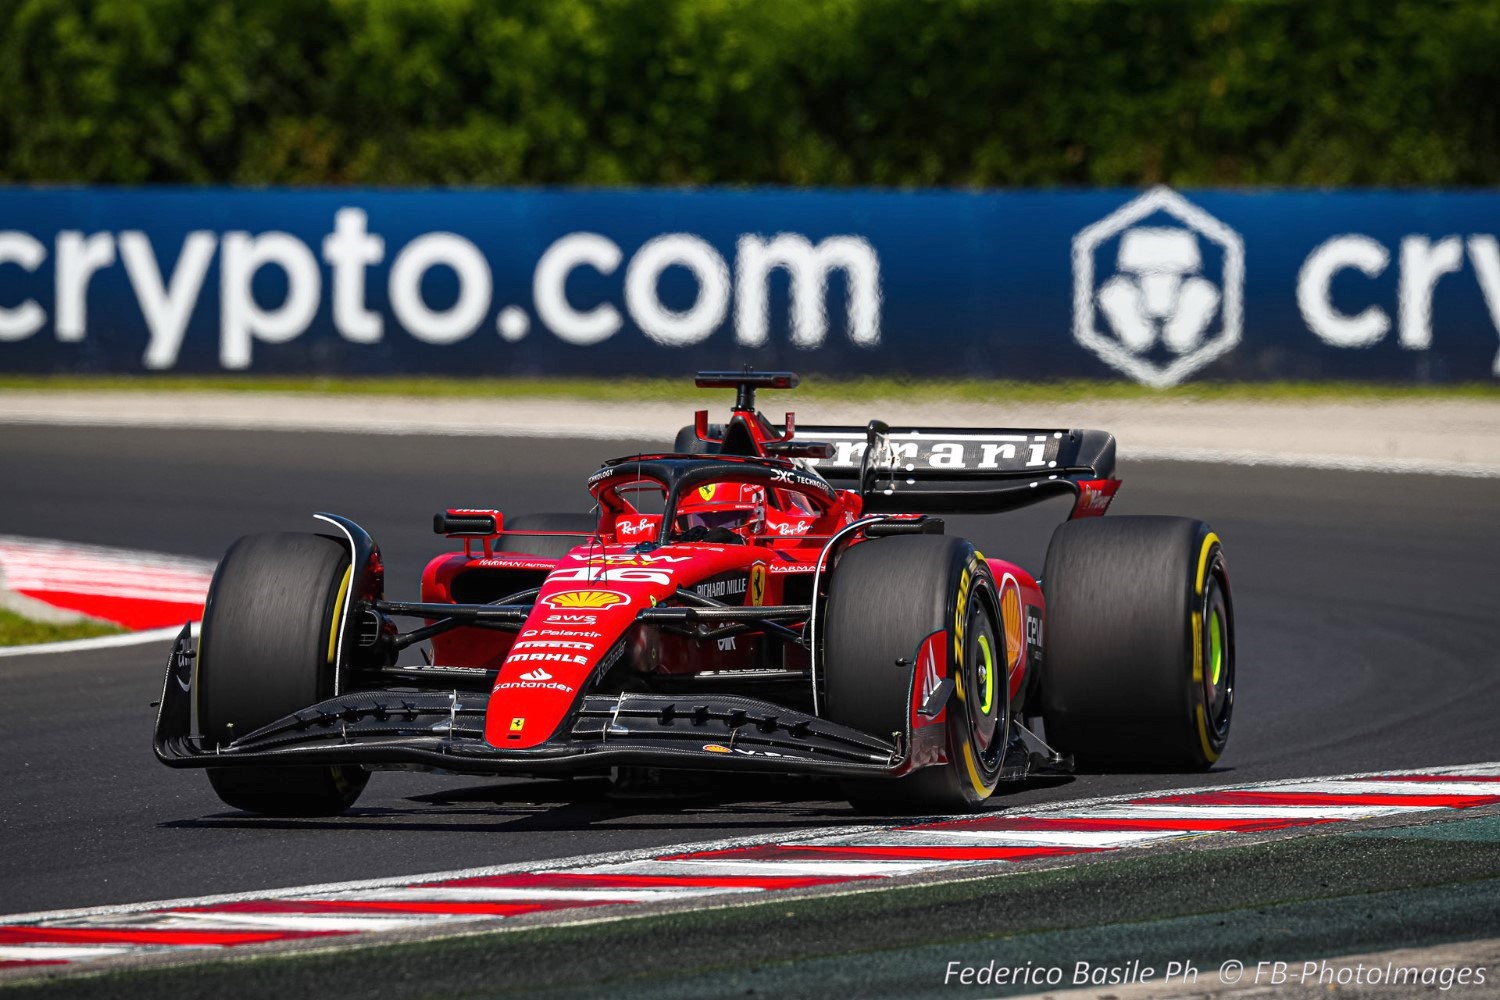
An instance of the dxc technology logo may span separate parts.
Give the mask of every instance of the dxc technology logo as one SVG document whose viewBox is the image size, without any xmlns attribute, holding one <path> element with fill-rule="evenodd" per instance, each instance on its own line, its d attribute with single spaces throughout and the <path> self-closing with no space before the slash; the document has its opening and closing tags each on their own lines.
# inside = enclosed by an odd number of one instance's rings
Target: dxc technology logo
<svg viewBox="0 0 1500 1000">
<path fill-rule="evenodd" d="M 1172 386 L 1234 347 L 1241 339 L 1243 314 L 1244 250 L 1239 234 L 1164 186 L 1149 191 L 1076 235 L 1074 239 L 1074 338 L 1111 365 L 1143 383 L 1158 387 Z"/>
</svg>

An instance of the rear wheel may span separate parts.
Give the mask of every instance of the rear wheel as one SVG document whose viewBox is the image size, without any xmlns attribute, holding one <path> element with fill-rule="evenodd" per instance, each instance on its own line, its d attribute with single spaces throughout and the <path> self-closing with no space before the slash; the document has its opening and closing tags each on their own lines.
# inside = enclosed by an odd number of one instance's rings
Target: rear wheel
<svg viewBox="0 0 1500 1000">
<path fill-rule="evenodd" d="M 940 536 L 902 536 L 854 545 L 840 558 L 830 586 L 823 635 L 826 717 L 876 736 L 906 731 L 918 646 L 936 630 L 949 630 L 949 675 L 955 679 L 955 690 L 947 705 L 946 763 L 930 765 L 902 779 L 847 782 L 844 789 L 856 808 L 867 811 L 965 811 L 983 802 L 995 789 L 1009 736 L 1010 704 L 1005 665 L 1009 660 L 998 618 L 995 584 L 986 565 L 967 541 Z"/>
<path fill-rule="evenodd" d="M 217 568 L 207 600 L 197 656 L 197 695 L 199 727 L 209 748 L 226 744 L 269 723 L 333 695 L 339 623 L 350 586 L 350 560 L 344 543 L 317 534 L 281 534 L 247 535 L 232 545 Z M 257 767 L 208 768 L 209 781 L 223 802 L 238 809 L 270 815 L 333 815 L 355 802 L 370 777 L 362 768 L 346 766 Z"/>
<path fill-rule="evenodd" d="M 1041 692 L 1048 741 L 1094 767 L 1137 765 L 1170 770 L 1205 770 L 1217 761 L 1227 742 L 1233 708 L 1235 677 L 1234 623 L 1226 566 L 1219 538 L 1201 521 L 1173 517 L 1110 517 L 1064 523 L 1053 535 L 1042 580 L 1047 603 L 1046 647 Z"/>
<path fill-rule="evenodd" d="M 534 513 L 507 518 L 504 526 L 507 532 L 552 531 L 576 532 L 566 536 L 536 536 L 503 534 L 496 540 L 496 551 L 530 554 L 544 558 L 561 558 L 597 530 L 598 518 L 591 514 L 565 513 Z"/>
</svg>

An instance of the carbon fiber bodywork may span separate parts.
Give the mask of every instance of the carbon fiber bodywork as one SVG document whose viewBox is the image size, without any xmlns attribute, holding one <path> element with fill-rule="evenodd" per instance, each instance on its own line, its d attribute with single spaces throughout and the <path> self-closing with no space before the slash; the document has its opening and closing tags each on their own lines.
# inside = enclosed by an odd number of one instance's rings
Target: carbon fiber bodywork
<svg viewBox="0 0 1500 1000">
<path fill-rule="evenodd" d="M 565 727 L 547 743 L 519 751 L 492 746 L 484 740 L 485 694 L 472 691 L 359 691 L 327 699 L 255 730 L 225 746 L 209 747 L 192 729 L 193 640 L 186 626 L 173 643 L 153 743 L 158 760 L 172 767 L 205 767 L 319 765 L 402 766 L 471 774 L 548 774 L 594 772 L 625 764 L 710 770 L 766 771 L 849 777 L 897 777 L 911 770 L 910 732 L 889 734 L 886 740 L 762 700 L 726 695 L 685 696 L 633 693 L 586 695 Z M 919 730 L 918 739 L 937 739 L 938 729 Z"/>
</svg>

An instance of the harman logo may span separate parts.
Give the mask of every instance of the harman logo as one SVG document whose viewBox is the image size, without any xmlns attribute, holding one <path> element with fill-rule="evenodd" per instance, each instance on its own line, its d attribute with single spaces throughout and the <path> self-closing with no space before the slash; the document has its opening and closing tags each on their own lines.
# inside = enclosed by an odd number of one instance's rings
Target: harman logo
<svg viewBox="0 0 1500 1000">
<path fill-rule="evenodd" d="M 1160 387 L 1172 386 L 1233 348 L 1241 340 L 1243 316 L 1244 248 L 1239 234 L 1166 187 L 1156 187 L 1078 234 L 1073 241 L 1074 287 L 1074 338 L 1109 364 L 1145 384 Z"/>
<path fill-rule="evenodd" d="M 544 603 L 554 608 L 565 609 L 603 609 L 630 602 L 629 596 L 613 590 L 573 590 L 553 594 L 541 599 Z"/>
</svg>

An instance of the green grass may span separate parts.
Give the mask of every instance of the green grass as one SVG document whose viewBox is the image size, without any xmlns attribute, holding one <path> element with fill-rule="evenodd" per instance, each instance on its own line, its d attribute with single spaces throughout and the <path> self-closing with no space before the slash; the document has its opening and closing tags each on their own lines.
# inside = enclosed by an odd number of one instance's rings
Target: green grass
<svg viewBox="0 0 1500 1000">
<path fill-rule="evenodd" d="M 1500 382 L 1475 382 L 1446 385 L 1423 385 L 1341 382 L 1196 383 L 1160 390 L 1125 381 L 1072 381 L 1038 382 L 972 379 L 823 378 L 812 374 L 793 392 L 765 392 L 762 397 L 771 409 L 800 401 L 855 401 L 901 399 L 1034 403 L 1097 400 L 1210 400 L 1293 402 L 1453 399 L 1500 400 Z M 237 376 L 85 376 L 73 375 L 33 376 L 0 374 L 0 392 L 7 389 L 280 393 L 490 399 L 583 398 L 593 400 L 636 400 L 697 403 L 713 395 L 693 386 L 690 378 L 471 378 L 421 377 L 357 378 Z"/>
<path fill-rule="evenodd" d="M 112 624 L 93 622 L 81 622 L 58 624 L 33 621 L 5 609 L 0 609 L 0 646 L 26 645 L 96 637 L 121 633 L 123 629 Z"/>
</svg>

